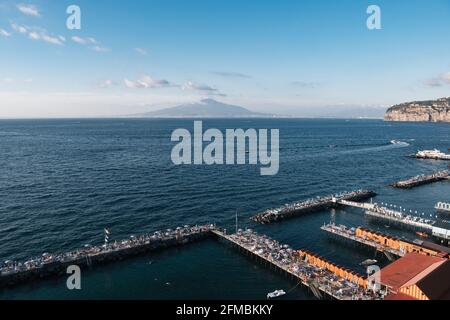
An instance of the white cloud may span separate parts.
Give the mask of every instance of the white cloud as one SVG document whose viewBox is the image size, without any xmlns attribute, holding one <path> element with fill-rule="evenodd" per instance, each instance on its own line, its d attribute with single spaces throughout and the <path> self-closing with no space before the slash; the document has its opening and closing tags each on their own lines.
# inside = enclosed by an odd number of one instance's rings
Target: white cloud
<svg viewBox="0 0 450 320">
<path fill-rule="evenodd" d="M 187 81 L 182 87 L 183 90 L 190 90 L 207 91 L 214 92 L 218 91 L 218 90 L 214 88 L 207 85 L 197 85 L 192 82 L 192 81 Z"/>
<path fill-rule="evenodd" d="M 429 79 L 424 82 L 425 85 L 429 87 L 438 87 L 442 86 L 442 84 L 440 80 L 441 79 L 435 78 L 431 79 Z"/>
<path fill-rule="evenodd" d="M 47 42 L 48 43 L 57 45 L 61 45 L 63 44 L 60 38 L 59 37 L 55 37 L 49 36 L 45 34 L 41 36 L 43 41 Z"/>
<path fill-rule="evenodd" d="M 320 86 L 320 84 L 316 82 L 302 81 L 294 81 L 290 83 L 293 87 L 294 86 L 302 88 L 316 88 Z"/>
<path fill-rule="evenodd" d="M 29 33 L 29 38 L 33 40 L 37 40 L 41 39 L 41 36 L 36 32 L 34 31 Z"/>
<path fill-rule="evenodd" d="M 146 56 L 147 54 L 148 56 L 148 53 L 145 49 L 141 48 L 135 48 L 135 50 L 138 54 Z"/>
<path fill-rule="evenodd" d="M 71 37 L 72 41 L 81 45 L 95 45 L 91 47 L 92 50 L 96 52 L 107 52 L 112 51 L 108 48 L 103 46 L 102 47 L 96 39 L 92 37 L 88 37 L 84 38 L 79 36 L 75 36 Z"/>
<path fill-rule="evenodd" d="M 111 51 L 110 49 L 105 47 L 99 46 L 93 46 L 92 49 L 93 51 L 100 52 L 107 52 Z"/>
<path fill-rule="evenodd" d="M 214 70 L 213 74 L 226 78 L 237 78 L 248 79 L 253 78 L 249 75 L 237 72 L 216 71 L 215 72 Z"/>
<path fill-rule="evenodd" d="M 434 78 L 426 80 L 425 83 L 425 85 L 429 87 L 441 87 L 445 85 L 450 85 L 450 72 L 446 72 Z"/>
<path fill-rule="evenodd" d="M 17 7 L 18 10 L 22 13 L 26 15 L 32 16 L 39 17 L 40 15 L 39 11 L 35 5 L 27 4 L 18 4 Z"/>
<path fill-rule="evenodd" d="M 93 44 L 98 44 L 97 40 L 95 38 L 89 37 L 85 38 L 77 36 L 73 36 L 71 39 L 75 42 L 82 45 Z"/>
<path fill-rule="evenodd" d="M 450 72 L 446 72 L 448 73 L 444 73 L 443 75 L 441 75 L 442 82 L 443 81 L 450 84 Z"/>
<path fill-rule="evenodd" d="M 11 23 L 11 28 L 15 31 L 22 34 L 28 34 L 28 38 L 32 40 L 39 40 L 52 44 L 57 45 L 61 45 L 66 41 L 65 37 L 61 36 L 62 35 L 57 36 L 53 36 L 48 33 L 44 28 L 38 27 L 31 27 L 15 24 L 17 23 Z"/>
<path fill-rule="evenodd" d="M 28 35 L 30 39 L 35 40 L 40 40 L 46 42 L 50 44 L 57 45 L 62 45 L 63 43 L 63 41 L 58 37 L 50 36 L 44 32 L 31 31 Z"/>
<path fill-rule="evenodd" d="M 11 35 L 12 34 L 3 29 L 0 29 L 0 36 L 6 37 L 10 37 Z"/>
<path fill-rule="evenodd" d="M 18 25 L 14 23 L 12 23 L 11 26 L 13 30 L 19 33 L 27 33 L 28 31 L 26 27 L 24 26 Z"/>
<path fill-rule="evenodd" d="M 88 40 L 80 37 L 78 36 L 73 36 L 71 39 L 75 42 L 79 44 L 80 44 L 84 45 L 88 43 Z"/>
<path fill-rule="evenodd" d="M 187 81 L 184 85 L 183 83 L 182 89 L 188 91 L 197 91 L 204 95 L 213 96 L 219 96 L 224 97 L 227 95 L 223 93 L 222 93 L 216 88 L 214 88 L 210 86 L 202 84 L 201 85 L 197 84 L 195 84 L 191 81 Z"/>
<path fill-rule="evenodd" d="M 127 80 L 129 79 L 124 79 L 124 83 L 126 87 L 131 88 L 157 88 L 174 86 L 167 80 L 163 80 L 155 79 L 147 75 L 142 76 L 142 77 L 135 81 Z"/>
<path fill-rule="evenodd" d="M 102 88 L 106 88 L 114 85 L 118 85 L 117 84 L 114 80 L 106 79 L 107 80 L 102 80 L 104 81 L 99 82 L 98 86 Z"/>
</svg>

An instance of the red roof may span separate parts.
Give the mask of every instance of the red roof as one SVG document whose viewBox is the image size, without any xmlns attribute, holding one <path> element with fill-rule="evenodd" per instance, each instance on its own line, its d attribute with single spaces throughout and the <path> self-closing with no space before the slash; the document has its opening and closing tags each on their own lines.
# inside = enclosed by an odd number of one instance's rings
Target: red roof
<svg viewBox="0 0 450 320">
<path fill-rule="evenodd" d="M 410 253 L 383 268 L 380 272 L 381 273 L 380 282 L 385 285 L 397 290 L 406 284 L 410 285 L 416 283 L 427 276 L 442 264 L 448 260 L 443 258 L 428 256 L 422 254 Z"/>
<path fill-rule="evenodd" d="M 392 293 L 388 295 L 388 296 L 383 299 L 385 300 L 418 300 L 414 298 L 413 297 L 399 292 L 400 293 Z"/>
</svg>

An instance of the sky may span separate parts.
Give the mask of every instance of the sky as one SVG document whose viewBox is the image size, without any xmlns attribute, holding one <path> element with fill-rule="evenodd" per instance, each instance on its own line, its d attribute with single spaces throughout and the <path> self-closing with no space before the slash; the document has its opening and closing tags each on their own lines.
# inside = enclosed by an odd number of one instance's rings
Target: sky
<svg viewBox="0 0 450 320">
<path fill-rule="evenodd" d="M 83 117 L 129 115 L 209 98 L 246 107 L 254 111 L 301 116 L 306 111 L 339 108 L 384 108 L 397 103 L 450 96 L 450 0 L 291 0 L 268 1 L 262 0 L 95 0 L 60 0 L 0 1 L 0 118 L 65 117 Z M 378 5 L 381 10 L 381 30 L 369 30 L 366 25 L 368 5 Z M 78 5 L 81 11 L 81 30 L 69 30 L 66 25 L 68 5 Z"/>
</svg>

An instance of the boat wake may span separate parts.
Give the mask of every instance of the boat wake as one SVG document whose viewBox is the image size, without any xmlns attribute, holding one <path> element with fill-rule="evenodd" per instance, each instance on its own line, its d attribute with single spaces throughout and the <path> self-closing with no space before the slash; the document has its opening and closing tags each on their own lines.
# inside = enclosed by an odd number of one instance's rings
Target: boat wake
<svg viewBox="0 0 450 320">
<path fill-rule="evenodd" d="M 337 145 L 325 145 L 319 147 L 324 148 L 328 151 L 305 153 L 300 155 L 296 155 L 297 159 L 305 159 L 321 157 L 329 157 L 339 155 L 357 154 L 362 153 L 379 152 L 393 150 L 391 149 L 404 148 L 410 146 L 410 144 L 406 142 L 397 140 L 391 140 L 390 142 L 380 143 L 359 144 Z M 341 150 L 346 147 L 348 149 Z"/>
<path fill-rule="evenodd" d="M 395 140 L 391 140 L 390 143 L 373 147 L 362 148 L 349 150 L 342 151 L 339 153 L 344 154 L 364 153 L 371 152 L 377 152 L 384 151 L 396 148 L 402 148 L 410 146 L 410 144 L 406 142 Z"/>
</svg>

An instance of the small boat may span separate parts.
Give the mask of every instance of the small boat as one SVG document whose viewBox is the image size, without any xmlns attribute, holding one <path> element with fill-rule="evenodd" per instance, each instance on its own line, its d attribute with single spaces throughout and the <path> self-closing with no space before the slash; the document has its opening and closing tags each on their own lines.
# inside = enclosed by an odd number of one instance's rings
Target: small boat
<svg viewBox="0 0 450 320">
<path fill-rule="evenodd" d="M 378 261 L 374 259 L 368 259 L 364 261 L 359 264 L 363 266 L 368 266 L 376 264 Z"/>
<path fill-rule="evenodd" d="M 450 213 L 450 203 L 439 202 L 435 205 L 435 209 L 439 212 L 442 213 Z"/>
<path fill-rule="evenodd" d="M 269 299 L 279 297 L 284 295 L 287 293 L 283 290 L 274 290 L 276 291 L 267 294 L 267 299 Z"/>
<path fill-rule="evenodd" d="M 427 238 L 430 236 L 428 234 L 423 232 L 417 231 L 416 234 L 423 238 Z"/>
<path fill-rule="evenodd" d="M 444 153 L 439 150 L 435 149 L 431 150 L 419 150 L 415 155 L 416 158 L 423 159 L 427 159 L 446 160 L 450 160 L 450 154 L 448 154 Z"/>
<path fill-rule="evenodd" d="M 397 140 L 391 140 L 390 143 L 394 145 L 401 145 L 405 146 L 409 145 L 408 143 L 403 141 Z"/>
</svg>

